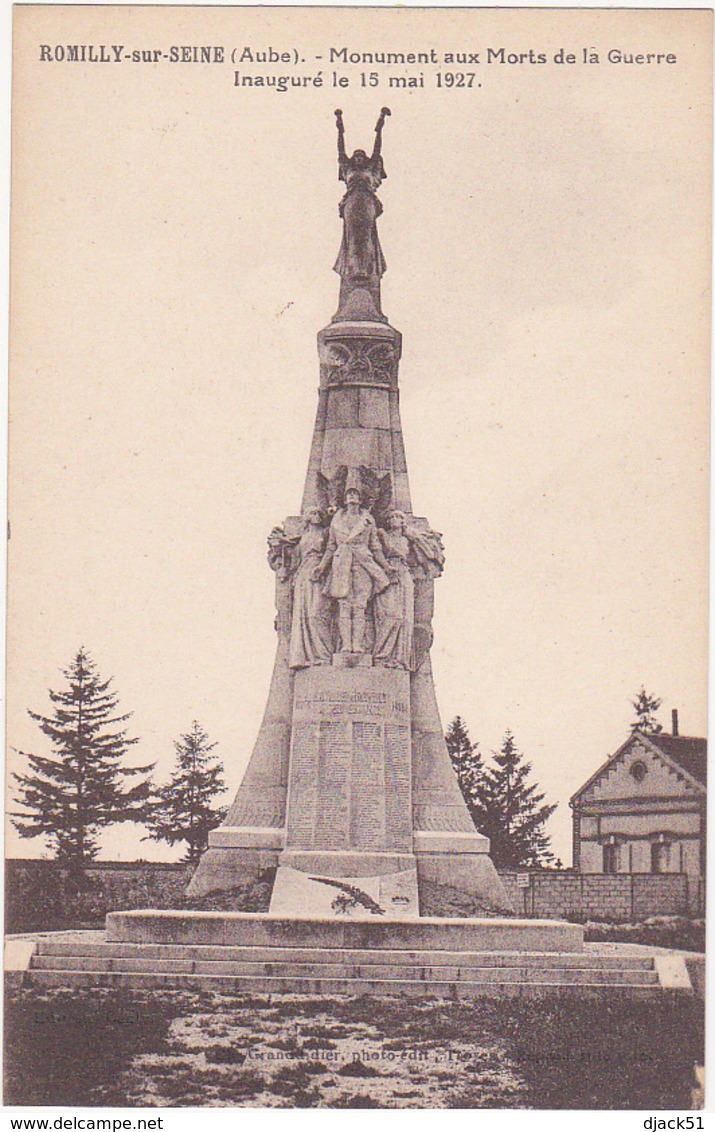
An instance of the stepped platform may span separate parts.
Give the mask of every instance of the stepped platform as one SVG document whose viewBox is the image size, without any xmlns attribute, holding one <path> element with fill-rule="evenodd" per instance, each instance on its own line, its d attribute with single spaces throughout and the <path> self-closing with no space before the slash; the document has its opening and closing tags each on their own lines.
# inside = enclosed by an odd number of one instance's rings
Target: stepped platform
<svg viewBox="0 0 715 1132">
<path fill-rule="evenodd" d="M 689 980 L 652 955 L 626 953 L 608 954 L 584 945 L 580 926 L 551 921 L 483 919 L 463 920 L 428 919 L 384 922 L 278 919 L 264 914 L 157 912 L 110 913 L 105 933 L 59 933 L 38 938 L 30 947 L 22 982 L 33 987 L 88 987 L 211 991 L 231 995 L 248 993 L 329 995 L 394 994 L 459 998 L 513 995 L 538 996 L 567 993 L 593 997 L 623 992 L 639 998 L 659 996 L 665 989 L 691 991 Z"/>
</svg>

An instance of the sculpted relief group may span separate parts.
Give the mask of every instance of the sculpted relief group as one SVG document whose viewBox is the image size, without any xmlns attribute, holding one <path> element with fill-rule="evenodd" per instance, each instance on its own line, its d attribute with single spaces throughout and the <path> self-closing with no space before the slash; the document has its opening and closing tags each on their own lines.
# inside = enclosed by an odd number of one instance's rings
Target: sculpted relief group
<svg viewBox="0 0 715 1132">
<path fill-rule="evenodd" d="M 418 658 L 415 648 L 415 578 L 434 578 L 441 574 L 444 558 L 440 535 L 433 531 L 420 531 L 409 516 L 399 509 L 382 508 L 368 469 L 341 467 L 332 485 L 337 505 L 326 504 L 305 509 L 301 532 L 289 538 L 283 526 L 275 528 L 269 537 L 269 561 L 286 593 L 278 604 L 288 608 L 290 619 L 289 665 L 292 669 L 337 663 L 352 657 L 357 663 L 414 670 Z M 391 492 L 389 483 L 379 485 L 389 500 Z"/>
</svg>

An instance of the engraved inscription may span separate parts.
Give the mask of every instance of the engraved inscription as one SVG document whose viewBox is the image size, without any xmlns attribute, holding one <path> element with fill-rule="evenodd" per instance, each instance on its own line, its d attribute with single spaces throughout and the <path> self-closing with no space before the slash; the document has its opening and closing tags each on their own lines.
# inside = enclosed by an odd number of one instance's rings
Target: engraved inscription
<svg viewBox="0 0 715 1132">
<path fill-rule="evenodd" d="M 407 851 L 411 848 L 412 839 L 411 820 L 410 739 L 410 732 L 407 726 L 386 724 L 385 729 L 384 746 L 385 760 L 386 848 Z"/>
<path fill-rule="evenodd" d="M 324 716 L 329 715 L 365 715 L 379 717 L 402 716 L 407 717 L 408 705 L 406 701 L 394 699 L 385 692 L 344 692 L 339 690 L 319 692 L 310 696 L 295 694 L 295 710 L 302 715 Z"/>
<path fill-rule="evenodd" d="M 350 812 L 350 842 L 354 849 L 379 850 L 385 847 L 385 792 L 384 759 L 384 729 L 382 724 L 354 720 L 352 727 L 352 782 Z"/>
<path fill-rule="evenodd" d="M 324 721 L 320 723 L 318 757 L 317 761 L 318 799 L 313 848 L 342 850 L 348 848 L 351 763 L 352 744 L 351 739 L 351 723 Z"/>
<path fill-rule="evenodd" d="M 288 807 L 288 840 L 291 845 L 311 846 L 315 826 L 317 795 L 317 759 L 318 725 L 310 723 L 294 723 L 293 730 L 290 789 Z"/>
<path fill-rule="evenodd" d="M 343 672 L 316 666 L 295 673 L 292 752 L 290 772 L 287 846 L 320 852 L 411 852 L 411 761 L 409 677 L 406 672 L 368 669 Z"/>
</svg>

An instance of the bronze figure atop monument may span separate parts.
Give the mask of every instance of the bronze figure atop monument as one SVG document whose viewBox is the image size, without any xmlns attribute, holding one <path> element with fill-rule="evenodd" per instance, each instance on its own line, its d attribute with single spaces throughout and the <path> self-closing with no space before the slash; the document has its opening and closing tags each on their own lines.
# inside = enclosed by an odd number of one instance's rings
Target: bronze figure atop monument
<svg viewBox="0 0 715 1132">
<path fill-rule="evenodd" d="M 386 269 L 386 264 L 378 236 L 377 221 L 383 210 L 382 204 L 376 194 L 382 182 L 387 176 L 381 154 L 382 134 L 385 118 L 392 112 L 383 106 L 375 128 L 376 135 L 372 154 L 369 158 L 365 150 L 357 149 L 350 158 L 345 149 L 343 116 L 340 109 L 335 111 L 338 134 L 338 153 L 339 179 L 345 182 L 347 190 L 339 205 L 339 213 L 343 221 L 343 238 L 334 269 L 341 277 L 341 283 L 338 318 L 344 310 L 352 293 L 357 289 L 367 291 L 374 304 L 374 314 L 381 319 L 380 281 Z"/>
<path fill-rule="evenodd" d="M 341 276 L 339 311 L 318 336 L 320 383 L 317 414 L 300 512 L 274 528 L 269 538 L 269 562 L 276 576 L 277 652 L 266 712 L 244 779 L 223 826 L 215 830 L 189 890 L 196 894 L 232 887 L 247 875 L 278 866 L 270 914 L 292 915 L 317 914 L 413 918 L 419 916 L 418 884 L 429 880 L 479 897 L 487 907 L 510 907 L 488 853 L 488 841 L 475 829 L 453 773 L 435 698 L 430 659 L 435 582 L 445 564 L 441 537 L 412 507 L 399 410 L 398 372 L 402 338 L 382 314 L 379 285 L 386 266 L 376 228 L 382 207 L 375 193 L 385 176 L 381 151 L 382 131 L 389 109 L 381 109 L 372 156 L 360 149 L 347 157 L 341 111 L 337 111 L 339 174 L 348 187 L 340 206 L 344 235 L 335 269 Z M 358 889 L 366 898 L 348 909 L 335 896 L 335 885 Z"/>
</svg>

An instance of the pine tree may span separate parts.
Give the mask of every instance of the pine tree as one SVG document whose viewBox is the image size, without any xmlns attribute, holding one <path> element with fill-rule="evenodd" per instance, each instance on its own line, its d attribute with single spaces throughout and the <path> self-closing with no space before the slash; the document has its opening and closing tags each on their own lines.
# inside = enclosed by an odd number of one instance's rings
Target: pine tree
<svg viewBox="0 0 715 1132">
<path fill-rule="evenodd" d="M 483 806 L 481 794 L 483 786 L 484 768 L 477 742 L 471 742 L 467 726 L 463 719 L 458 714 L 450 724 L 445 736 L 445 741 L 457 778 L 460 789 L 475 824 L 479 828 L 483 813 Z"/>
<path fill-rule="evenodd" d="M 630 701 L 635 711 L 636 719 L 631 725 L 632 732 L 639 731 L 645 734 L 659 734 L 662 730 L 662 726 L 656 719 L 655 714 L 661 706 L 662 699 L 648 695 L 643 685 L 636 698 Z"/>
<path fill-rule="evenodd" d="M 188 843 L 187 861 L 196 863 L 208 845 L 209 833 L 221 823 L 226 813 L 226 807 L 213 809 L 211 804 L 216 796 L 225 792 L 226 788 L 222 778 L 224 766 L 210 754 L 217 744 L 209 742 L 209 736 L 200 724 L 194 720 L 190 731 L 174 742 L 176 754 L 176 767 L 169 782 L 158 789 L 148 824 L 150 838 L 157 841 L 165 841 L 172 845 L 182 842 Z"/>
<path fill-rule="evenodd" d="M 482 808 L 481 822 L 478 827 L 490 840 L 490 853 L 495 865 L 503 867 L 539 866 L 554 860 L 550 849 L 550 836 L 544 832 L 544 825 L 556 809 L 556 805 L 542 805 L 545 795 L 539 789 L 537 784 L 528 784 L 532 767 L 518 750 L 511 732 L 507 730 L 499 753 L 494 754 L 494 766 L 485 769 L 481 792 Z"/>
<path fill-rule="evenodd" d="M 98 833 L 106 827 L 117 822 L 143 820 L 151 785 L 148 777 L 129 787 L 127 779 L 149 773 L 154 766 L 129 767 L 121 764 L 128 751 L 139 740 L 127 738 L 127 731 L 120 726 L 130 718 L 130 714 L 115 714 L 119 700 L 110 687 L 112 678 L 102 682 L 90 655 L 81 647 L 64 673 L 69 687 L 60 691 L 48 690 L 55 709 L 50 717 L 29 710 L 30 715 L 53 744 L 53 758 L 19 752 L 29 761 L 29 773 L 12 775 L 18 784 L 19 801 L 25 812 L 11 814 L 13 823 L 22 837 L 44 836 L 62 863 L 80 871 L 98 852 Z"/>
</svg>

